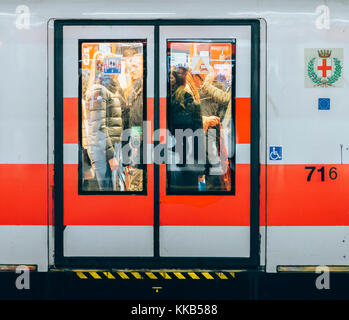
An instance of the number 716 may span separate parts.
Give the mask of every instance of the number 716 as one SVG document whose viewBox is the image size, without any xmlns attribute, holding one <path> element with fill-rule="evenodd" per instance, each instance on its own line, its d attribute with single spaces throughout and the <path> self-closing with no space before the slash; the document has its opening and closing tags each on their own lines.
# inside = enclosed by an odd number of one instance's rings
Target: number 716
<svg viewBox="0 0 349 320">
<path fill-rule="evenodd" d="M 314 171 L 317 169 L 317 172 L 321 173 L 321 181 L 325 181 L 325 167 L 323 166 L 318 169 L 317 168 L 316 166 L 306 166 L 305 169 L 310 170 L 307 179 L 308 182 L 311 181 Z M 333 180 L 337 179 L 338 176 L 336 167 L 331 167 L 329 170 L 329 177 L 332 181 Z"/>
</svg>

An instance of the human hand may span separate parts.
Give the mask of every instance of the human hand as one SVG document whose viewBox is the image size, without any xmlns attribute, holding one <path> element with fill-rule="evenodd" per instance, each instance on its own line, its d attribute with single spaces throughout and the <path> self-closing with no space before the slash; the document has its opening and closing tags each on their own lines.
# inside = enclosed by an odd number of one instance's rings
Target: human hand
<svg viewBox="0 0 349 320">
<path fill-rule="evenodd" d="M 216 116 L 212 116 L 208 117 L 208 126 L 210 127 L 214 127 L 220 123 L 220 118 Z"/>
<path fill-rule="evenodd" d="M 203 128 L 205 132 L 207 131 L 209 127 L 214 127 L 220 123 L 220 118 L 215 116 L 202 116 L 203 126 Z"/>
<path fill-rule="evenodd" d="M 109 158 L 109 162 L 110 168 L 112 171 L 117 170 L 119 165 L 119 161 L 115 158 L 111 158 L 110 160 Z"/>
</svg>

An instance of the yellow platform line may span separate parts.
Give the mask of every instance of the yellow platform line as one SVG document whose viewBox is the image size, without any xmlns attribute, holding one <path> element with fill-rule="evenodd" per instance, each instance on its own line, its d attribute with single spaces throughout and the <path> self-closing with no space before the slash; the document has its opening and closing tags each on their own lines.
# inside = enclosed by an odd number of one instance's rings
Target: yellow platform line
<svg viewBox="0 0 349 320">
<path fill-rule="evenodd" d="M 103 272 L 104 275 L 109 279 L 115 279 L 115 277 L 109 272 Z"/>
<path fill-rule="evenodd" d="M 131 272 L 132 275 L 137 279 L 143 279 L 142 275 L 138 272 Z"/>
<path fill-rule="evenodd" d="M 171 275 L 167 275 L 169 274 L 165 272 L 159 272 L 161 276 L 165 279 L 173 279 L 169 276 Z"/>
<path fill-rule="evenodd" d="M 200 278 L 196 273 L 192 272 L 188 272 L 188 275 L 193 279 L 200 279 Z"/>
<path fill-rule="evenodd" d="M 202 274 L 205 278 L 210 280 L 213 279 L 215 279 L 209 274 L 211 273 L 203 272 L 202 273 Z"/>
<path fill-rule="evenodd" d="M 97 272 L 89 272 L 90 275 L 95 279 L 102 279 L 98 274 Z"/>
<path fill-rule="evenodd" d="M 151 279 L 157 279 L 157 277 L 151 272 L 145 272 L 146 275 Z"/>
<path fill-rule="evenodd" d="M 82 272 L 76 272 L 77 276 L 81 279 L 88 279 L 88 277 Z"/>
<path fill-rule="evenodd" d="M 235 272 L 230 272 L 230 274 L 234 279 L 235 277 Z"/>
<path fill-rule="evenodd" d="M 120 272 L 120 271 L 116 273 L 123 279 L 129 279 L 129 277 L 124 273 L 126 272 Z"/>
<path fill-rule="evenodd" d="M 186 279 L 182 273 L 178 272 L 174 272 L 173 274 L 179 279 Z"/>
<path fill-rule="evenodd" d="M 224 279 L 222 280 L 228 279 L 226 275 L 224 273 L 220 272 L 216 272 L 216 273 L 220 279 Z"/>
</svg>

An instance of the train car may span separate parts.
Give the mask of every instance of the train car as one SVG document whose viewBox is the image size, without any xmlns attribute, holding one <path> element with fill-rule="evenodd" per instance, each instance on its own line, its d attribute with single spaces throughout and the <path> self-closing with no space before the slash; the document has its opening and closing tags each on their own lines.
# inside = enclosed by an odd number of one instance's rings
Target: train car
<svg viewBox="0 0 349 320">
<path fill-rule="evenodd" d="M 336 267 L 345 270 L 349 267 L 349 206 L 346 182 L 349 174 L 348 73 L 345 65 L 349 52 L 349 5 L 347 1 L 205 1 L 124 1 L 56 0 L 15 2 L 4 0 L 0 5 L 1 110 L 0 157 L 1 200 L 0 207 L 0 266 L 29 265 L 43 271 L 74 268 L 87 269 L 110 268 L 124 270 L 256 270 L 271 273 L 287 270 L 303 270 L 320 266 Z M 187 137 L 176 136 L 178 130 L 193 130 Z M 182 144 L 184 153 L 178 161 L 176 146 Z M 201 163 L 196 157 L 200 150 L 206 160 Z"/>
</svg>

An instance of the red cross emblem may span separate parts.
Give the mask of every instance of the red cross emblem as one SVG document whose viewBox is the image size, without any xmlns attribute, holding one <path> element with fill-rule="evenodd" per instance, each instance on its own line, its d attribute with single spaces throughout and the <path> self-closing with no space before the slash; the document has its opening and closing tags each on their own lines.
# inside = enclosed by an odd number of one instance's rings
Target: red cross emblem
<svg viewBox="0 0 349 320">
<path fill-rule="evenodd" d="M 318 65 L 317 70 L 320 71 L 319 77 L 320 76 L 324 78 L 331 75 L 332 66 L 331 65 L 331 59 L 325 58 L 321 58 L 323 59 L 319 59 L 319 61 Z M 329 72 L 329 74 L 326 73 Z"/>
</svg>

